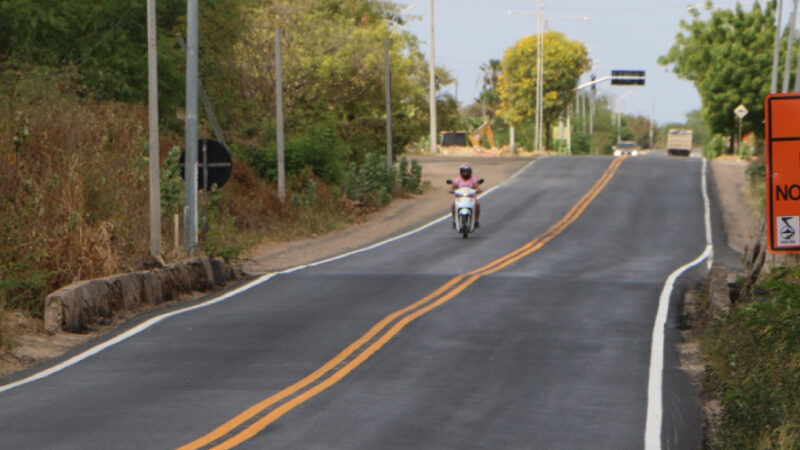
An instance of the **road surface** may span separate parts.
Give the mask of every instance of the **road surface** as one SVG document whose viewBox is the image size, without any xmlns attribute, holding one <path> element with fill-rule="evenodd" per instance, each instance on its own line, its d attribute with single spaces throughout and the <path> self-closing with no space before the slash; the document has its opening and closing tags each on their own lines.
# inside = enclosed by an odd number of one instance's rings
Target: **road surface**
<svg viewBox="0 0 800 450">
<path fill-rule="evenodd" d="M 673 322 L 680 284 L 672 296 L 663 354 L 650 355 L 654 336 L 663 336 L 665 328 L 654 325 L 666 280 L 677 268 L 699 257 L 706 247 L 705 205 L 702 193 L 702 160 L 653 155 L 621 159 L 598 157 L 547 158 L 536 161 L 508 183 L 483 197 L 482 229 L 464 241 L 445 220 L 394 242 L 334 261 L 269 277 L 212 305 L 163 319 L 142 331 L 118 343 L 46 377 L 0 392 L 0 446 L 11 449 L 208 448 L 213 445 L 284 449 L 458 449 L 485 448 L 644 449 L 646 428 L 657 436 L 649 448 L 692 448 L 700 445 L 699 419 L 689 386 L 675 359 Z M 705 262 L 689 269 L 687 276 L 700 276 Z M 655 380 L 657 395 L 647 395 Z"/>
</svg>

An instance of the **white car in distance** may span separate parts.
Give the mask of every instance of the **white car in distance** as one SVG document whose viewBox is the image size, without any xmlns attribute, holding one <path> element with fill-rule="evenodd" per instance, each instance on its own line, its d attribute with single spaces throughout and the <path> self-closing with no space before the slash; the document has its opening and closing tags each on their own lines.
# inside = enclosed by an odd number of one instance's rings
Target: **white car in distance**
<svg viewBox="0 0 800 450">
<path fill-rule="evenodd" d="M 641 152 L 641 148 L 633 141 L 620 141 L 614 146 L 612 148 L 614 156 L 623 156 L 621 155 L 637 156 Z"/>
</svg>

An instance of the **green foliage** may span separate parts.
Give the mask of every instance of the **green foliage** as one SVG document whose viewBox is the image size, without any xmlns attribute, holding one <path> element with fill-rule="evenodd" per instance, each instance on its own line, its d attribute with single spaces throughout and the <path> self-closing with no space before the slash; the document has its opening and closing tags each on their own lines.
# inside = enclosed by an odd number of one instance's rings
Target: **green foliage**
<svg viewBox="0 0 800 450">
<path fill-rule="evenodd" d="M 567 107 L 575 98 L 575 86 L 581 74 L 590 67 L 586 48 L 582 43 L 567 39 L 563 34 L 549 30 L 544 36 L 545 42 L 543 100 L 543 114 L 545 130 L 549 130 L 555 121 L 565 112 Z M 536 36 L 527 36 L 505 51 L 502 63 L 502 70 L 497 88 L 499 92 L 503 117 L 508 123 L 517 125 L 527 120 L 534 120 L 536 105 L 536 80 L 537 40 Z M 549 145 L 550 137 L 547 132 L 547 142 Z"/>
<path fill-rule="evenodd" d="M 333 118 L 336 132 L 349 152 L 347 156 L 353 161 L 361 161 L 368 152 L 385 145 L 384 39 L 389 34 L 392 89 L 393 141 L 396 154 L 402 153 L 405 147 L 427 132 L 428 111 L 427 96 L 427 66 L 415 36 L 398 29 L 389 29 L 387 18 L 398 22 L 397 5 L 369 0 L 350 0 L 343 2 L 308 0 L 226 0 L 217 7 L 204 9 L 204 21 L 209 24 L 201 44 L 203 59 L 202 76 L 223 128 L 230 131 L 230 141 L 267 148 L 274 140 L 274 124 L 264 124 L 262 118 L 274 116 L 276 108 L 274 66 L 276 29 L 283 29 L 282 44 L 284 90 L 283 95 L 287 136 L 303 134 L 305 129 Z M 457 110 L 445 96 L 438 100 L 443 110 L 441 120 L 446 122 L 458 115 L 446 113 Z M 437 69 L 437 85 L 447 85 L 453 80 L 445 70 Z"/>
<path fill-rule="evenodd" d="M 418 194 L 421 193 L 422 173 L 422 167 L 416 159 L 411 160 L 410 167 L 408 160 L 404 157 L 402 157 L 397 168 L 397 182 L 399 189 L 403 192 Z"/>
<path fill-rule="evenodd" d="M 233 261 L 239 258 L 245 247 L 244 243 L 238 238 L 239 234 L 236 225 L 236 217 L 225 212 L 222 207 L 221 199 L 221 195 L 219 191 L 214 190 L 208 196 L 208 202 L 204 205 L 200 205 L 207 207 L 208 221 L 205 230 L 200 241 L 200 246 L 207 255 L 214 257 L 220 257 L 227 261 Z"/>
<path fill-rule="evenodd" d="M 745 141 L 744 141 L 739 144 L 738 151 L 738 156 L 742 159 L 746 159 L 750 158 L 753 154 L 754 150 L 752 145 Z"/>
<path fill-rule="evenodd" d="M 579 129 L 574 129 L 572 137 L 572 153 L 578 155 L 583 154 L 585 155 L 593 153 L 593 141 L 592 136 L 586 133 Z"/>
<path fill-rule="evenodd" d="M 391 202 L 396 182 L 394 168 L 388 168 L 385 157 L 375 153 L 369 153 L 359 167 L 350 162 L 345 192 L 350 199 L 369 205 L 385 205 Z"/>
<path fill-rule="evenodd" d="M 704 339 L 703 352 L 710 363 L 706 386 L 721 398 L 724 410 L 718 445 L 723 448 L 800 448 L 800 326 L 800 269 L 780 267 L 773 270 L 771 277 L 761 285 L 762 295 L 735 307 L 727 317 L 711 325 Z"/>
<path fill-rule="evenodd" d="M 395 195 L 403 195 L 409 193 L 422 193 L 422 166 L 414 158 L 410 163 L 404 156 L 397 165 L 390 168 L 387 166 L 385 157 L 376 153 L 369 153 L 360 166 L 350 162 L 347 178 L 345 185 L 345 193 L 348 198 L 367 206 L 387 205 Z"/>
<path fill-rule="evenodd" d="M 285 144 L 284 164 L 287 175 L 294 175 L 298 174 L 307 167 L 311 167 L 315 175 L 321 178 L 324 182 L 337 184 L 344 181 L 347 161 L 349 157 L 349 152 L 343 141 L 337 133 L 335 122 L 327 121 L 312 125 L 301 133 L 289 137 Z M 277 180 L 277 145 L 273 143 L 264 150 L 252 145 L 235 150 L 261 176 L 272 181 Z"/>
<path fill-rule="evenodd" d="M 5 0 L 0 3 L 0 34 L 6 38 L 0 41 L 0 70 L 26 63 L 50 67 L 53 72 L 76 67 L 76 77 L 85 88 L 83 93 L 102 99 L 115 99 L 128 102 L 142 102 L 147 96 L 147 58 L 146 3 L 120 0 L 101 0 L 88 2 L 77 0 Z M 162 88 L 161 104 L 172 110 L 181 103 L 182 93 L 181 53 L 177 48 L 172 30 L 185 10 L 185 2 L 168 0 L 157 2 L 159 24 L 159 81 Z"/>
<path fill-rule="evenodd" d="M 710 141 L 710 135 L 708 126 L 704 123 L 701 110 L 693 110 L 686 114 L 686 123 L 679 128 L 687 128 L 692 130 L 693 134 L 693 144 L 699 146 L 703 146 Z"/>
<path fill-rule="evenodd" d="M 726 146 L 724 137 L 716 133 L 707 144 L 703 147 L 703 153 L 705 158 L 712 159 L 725 154 Z"/>
<path fill-rule="evenodd" d="M 182 210 L 184 198 L 183 193 L 184 181 L 181 175 L 181 169 L 179 165 L 179 160 L 181 149 L 174 145 L 170 150 L 167 157 L 163 163 L 160 172 L 160 182 L 162 213 L 168 217 L 181 212 Z"/>
<path fill-rule="evenodd" d="M 770 88 L 770 70 L 774 37 L 775 1 L 769 1 L 764 9 L 757 1 L 748 12 L 738 3 L 734 10 L 724 9 L 714 9 L 708 20 L 703 21 L 696 10 L 692 11 L 693 18 L 692 22 L 681 21 L 681 27 L 683 31 L 676 36 L 676 42 L 666 55 L 658 58 L 661 65 L 673 65 L 674 72 L 680 77 L 694 82 L 702 100 L 702 118 L 712 132 L 727 135 L 736 135 L 739 121 L 732 112 L 737 105 L 744 104 L 750 112 L 743 122 L 743 133 L 755 132 L 758 136 L 763 136 L 764 105 L 763 100 Z"/>
</svg>

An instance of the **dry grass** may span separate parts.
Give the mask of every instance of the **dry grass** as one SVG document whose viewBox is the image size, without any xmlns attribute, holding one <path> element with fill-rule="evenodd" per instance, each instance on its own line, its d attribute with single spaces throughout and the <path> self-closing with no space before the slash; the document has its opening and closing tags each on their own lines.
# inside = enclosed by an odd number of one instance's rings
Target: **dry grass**
<svg viewBox="0 0 800 450">
<path fill-rule="evenodd" d="M 0 177 L 3 181 L 0 193 L 0 275 L 10 308 L 25 307 L 36 312 L 40 306 L 25 303 L 35 301 L 46 290 L 76 280 L 101 276 L 134 267 L 147 228 L 140 225 L 146 220 L 146 162 L 143 157 L 146 116 L 143 108 L 109 103 L 85 103 L 60 96 L 44 97 L 30 103 L 2 99 L 3 123 L 0 132 Z"/>
</svg>

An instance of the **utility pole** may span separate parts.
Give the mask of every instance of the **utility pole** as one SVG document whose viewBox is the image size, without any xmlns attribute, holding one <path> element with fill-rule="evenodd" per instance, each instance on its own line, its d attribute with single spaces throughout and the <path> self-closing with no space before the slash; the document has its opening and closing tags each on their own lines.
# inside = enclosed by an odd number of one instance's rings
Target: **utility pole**
<svg viewBox="0 0 800 450">
<path fill-rule="evenodd" d="M 778 0 L 777 5 L 777 21 L 775 27 L 775 35 L 773 53 L 773 57 L 770 89 L 770 93 L 777 93 L 778 74 L 778 70 L 780 55 L 780 42 L 781 36 L 782 14 L 782 0 Z"/>
<path fill-rule="evenodd" d="M 571 123 L 572 105 L 568 105 L 567 107 L 566 130 L 566 134 L 567 154 L 572 156 L 572 130 Z"/>
<path fill-rule="evenodd" d="M 433 154 L 438 153 L 437 138 L 437 114 L 436 95 L 435 72 L 435 32 L 434 9 L 434 0 L 430 0 L 430 50 L 429 73 L 429 99 L 430 121 L 430 149 Z"/>
<path fill-rule="evenodd" d="M 791 69 L 793 44 L 795 35 L 795 27 L 798 4 L 798 0 L 793 0 L 793 7 L 790 19 L 789 34 L 787 42 L 786 59 L 785 64 L 782 88 L 782 92 L 786 93 L 789 89 L 790 75 Z"/>
<path fill-rule="evenodd" d="M 393 153 L 392 130 L 392 116 L 391 93 L 391 80 L 390 57 L 390 38 L 387 34 L 384 41 L 385 47 L 385 84 L 386 106 L 386 142 L 387 168 L 391 170 L 393 163 Z"/>
<path fill-rule="evenodd" d="M 649 148 L 653 150 L 654 142 L 654 132 L 655 110 L 655 98 L 653 98 L 651 112 L 650 124 L 649 135 Z"/>
<path fill-rule="evenodd" d="M 594 118 L 596 106 L 596 92 L 593 86 L 592 89 L 589 100 L 589 132 L 590 136 L 594 136 Z"/>
<path fill-rule="evenodd" d="M 285 183 L 284 139 L 283 95 L 282 82 L 281 40 L 281 30 L 277 29 L 275 36 L 275 52 L 276 74 L 276 112 L 277 128 L 278 190 L 279 199 L 282 205 L 285 201 L 286 192 Z"/>
<path fill-rule="evenodd" d="M 545 130 L 543 130 L 543 81 L 544 59 L 544 7 L 541 0 L 537 0 L 537 78 L 536 101 L 536 117 L 535 150 L 542 150 L 544 140 L 543 135 Z"/>
<path fill-rule="evenodd" d="M 510 146 L 509 144 L 511 155 L 516 154 L 515 141 L 515 129 L 514 125 L 510 125 Z"/>
<path fill-rule="evenodd" d="M 148 66 L 148 97 L 149 119 L 149 201 L 150 235 L 150 253 L 152 257 L 159 258 L 162 252 L 161 243 L 161 202 L 159 165 L 160 161 L 159 134 L 157 48 L 157 34 L 155 0 L 147 0 L 147 7 Z"/>
<path fill-rule="evenodd" d="M 198 76 L 198 87 L 199 99 L 203 106 L 208 119 L 211 123 L 216 139 L 226 147 L 228 146 L 221 128 L 213 110 L 212 106 L 203 85 L 202 81 Z M 184 52 L 186 51 L 186 43 L 182 35 L 178 32 L 177 36 L 179 45 Z"/>
<path fill-rule="evenodd" d="M 187 48 L 186 79 L 186 117 L 185 140 L 185 187 L 184 248 L 187 254 L 194 254 L 197 249 L 198 243 L 197 179 L 198 145 L 198 51 L 198 0 L 187 0 Z"/>
</svg>

